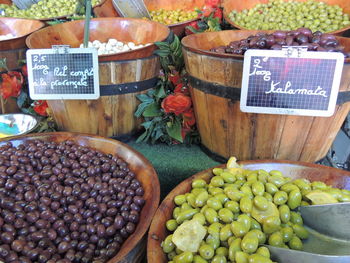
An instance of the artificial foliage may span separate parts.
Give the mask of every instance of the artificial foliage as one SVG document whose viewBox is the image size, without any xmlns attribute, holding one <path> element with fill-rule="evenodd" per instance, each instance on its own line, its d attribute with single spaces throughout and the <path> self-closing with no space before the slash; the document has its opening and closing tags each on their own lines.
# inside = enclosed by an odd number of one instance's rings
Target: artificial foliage
<svg viewBox="0 0 350 263">
<path fill-rule="evenodd" d="M 6 59 L 0 59 L 0 68 L 6 69 L 6 71 L 0 73 L 0 95 L 1 99 L 5 101 L 10 100 L 15 100 L 18 107 L 20 111 L 26 114 L 33 115 L 39 120 L 39 124 L 35 131 L 36 132 L 44 132 L 55 131 L 56 127 L 55 123 L 49 113 L 48 103 L 44 100 L 32 100 L 29 95 L 28 81 L 27 76 L 27 68 L 24 61 L 18 62 L 24 65 L 19 70 L 8 70 L 6 64 Z"/>
<path fill-rule="evenodd" d="M 136 117 L 145 119 L 142 124 L 144 131 L 137 140 L 137 142 L 146 142 L 155 143 L 160 141 L 169 144 L 187 143 L 185 144 L 199 143 L 200 140 L 196 125 L 195 115 L 193 109 L 193 104 L 190 94 L 190 87 L 187 78 L 187 74 L 184 65 L 184 61 L 180 39 L 175 34 L 171 33 L 165 42 L 155 42 L 158 48 L 154 53 L 159 56 L 162 69 L 156 87 L 143 94 L 137 96 L 141 103 L 140 103 L 135 113 Z M 186 27 L 185 33 L 188 34 L 198 33 L 206 31 L 216 31 L 221 30 L 222 16 L 222 11 L 216 0 L 208 0 L 202 10 L 198 10 L 198 19 Z"/>
</svg>

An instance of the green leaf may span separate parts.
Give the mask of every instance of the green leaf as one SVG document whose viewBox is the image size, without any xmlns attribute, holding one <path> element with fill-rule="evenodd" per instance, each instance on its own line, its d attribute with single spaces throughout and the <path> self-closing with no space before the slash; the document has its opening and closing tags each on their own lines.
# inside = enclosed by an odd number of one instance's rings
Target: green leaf
<svg viewBox="0 0 350 263">
<path fill-rule="evenodd" d="M 155 45 L 160 48 L 163 49 L 169 49 L 170 46 L 169 43 L 165 42 L 155 42 Z"/>
<path fill-rule="evenodd" d="M 166 94 L 163 86 L 159 86 L 161 87 L 157 88 L 154 95 L 158 98 L 165 98 L 166 96 Z"/>
<path fill-rule="evenodd" d="M 148 102 L 144 102 L 140 104 L 139 105 L 137 109 L 134 114 L 134 116 L 138 118 L 141 117 L 142 114 L 146 108 L 150 103 Z"/>
<path fill-rule="evenodd" d="M 141 102 L 152 102 L 153 100 L 154 99 L 150 97 L 146 94 L 140 94 L 136 96 Z"/>
<path fill-rule="evenodd" d="M 139 136 L 136 141 L 136 143 L 139 143 L 144 141 L 149 131 L 147 130 Z"/>
<path fill-rule="evenodd" d="M 4 68 L 4 69 L 8 70 L 6 60 L 6 58 L 1 58 L 0 61 L 0 68 Z"/>
<path fill-rule="evenodd" d="M 143 114 L 144 117 L 153 117 L 160 116 L 161 114 L 160 108 L 158 104 L 156 102 L 152 102 L 154 103 L 149 104 L 144 111 Z"/>
<path fill-rule="evenodd" d="M 178 37 L 176 35 L 174 39 L 174 40 L 170 45 L 170 49 L 174 51 L 178 49 L 179 49 L 180 45 L 180 42 Z"/>
<path fill-rule="evenodd" d="M 19 108 L 22 108 L 26 101 L 28 97 L 27 93 L 22 91 L 18 97 L 17 100 L 17 104 Z"/>
<path fill-rule="evenodd" d="M 170 50 L 166 50 L 158 49 L 159 50 L 155 50 L 154 53 L 155 54 L 161 57 L 166 57 L 170 55 L 171 54 Z"/>
<path fill-rule="evenodd" d="M 179 120 L 175 119 L 175 121 L 169 125 L 166 126 L 167 134 L 168 132 L 169 136 L 178 141 L 182 143 L 183 141 L 183 139 L 181 135 L 181 124 Z"/>
<path fill-rule="evenodd" d="M 153 121 L 148 121 L 144 122 L 140 125 L 142 126 L 146 129 L 149 129 L 153 123 Z"/>
</svg>

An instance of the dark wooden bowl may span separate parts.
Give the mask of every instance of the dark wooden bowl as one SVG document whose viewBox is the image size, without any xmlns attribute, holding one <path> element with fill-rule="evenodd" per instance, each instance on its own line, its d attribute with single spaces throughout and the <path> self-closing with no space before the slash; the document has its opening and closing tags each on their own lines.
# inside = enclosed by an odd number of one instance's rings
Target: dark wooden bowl
<svg viewBox="0 0 350 263">
<path fill-rule="evenodd" d="M 250 9 L 257 5 L 258 4 L 265 4 L 269 2 L 269 0 L 246 0 L 242 1 L 226 0 L 222 0 L 222 5 L 224 9 L 224 17 L 226 21 L 236 28 L 241 29 L 247 29 L 245 28 L 240 26 L 231 21 L 232 20 L 228 17 L 229 13 L 235 10 L 239 12 L 245 9 Z M 350 14 L 350 1 L 346 0 L 315 0 L 320 2 L 324 2 L 329 5 L 338 5 L 343 8 L 343 12 L 347 14 Z M 348 26 L 338 30 L 330 32 L 333 34 L 341 34 L 350 29 L 350 25 Z M 308 0 L 297 0 L 295 1 L 301 2 L 305 2 Z"/>
<path fill-rule="evenodd" d="M 208 55 L 216 57 L 231 58 L 242 60 L 245 59 L 243 55 L 220 53 L 210 51 L 210 49 L 216 47 L 226 45 L 233 41 L 244 39 L 259 32 L 271 33 L 275 30 L 264 31 L 258 30 L 222 30 L 224 31 L 212 32 L 207 32 L 199 34 L 194 34 L 184 37 L 181 42 L 184 48 L 197 53 Z M 350 38 L 342 37 L 337 37 L 346 52 L 350 52 Z M 350 58 L 348 58 L 344 61 L 349 64 Z"/>
<path fill-rule="evenodd" d="M 24 48 L 26 47 L 25 40 L 28 35 L 44 27 L 44 23 L 40 21 L 36 20 L 26 19 L 14 18 L 10 18 L 0 17 L 0 35 L 5 35 L 10 33 L 16 37 L 11 39 L 5 40 L 0 41 L 0 51 L 4 50 L 8 50 Z"/>
<path fill-rule="evenodd" d="M 142 155 L 127 145 L 118 141 L 98 136 L 74 133 L 59 132 L 57 133 L 53 133 L 31 134 L 23 136 L 14 137 L 9 140 L 0 140 L 0 145 L 10 141 L 16 146 L 30 140 L 37 139 L 48 141 L 60 142 L 68 140 L 72 140 L 81 145 L 94 148 L 104 153 L 107 153 L 119 156 L 128 163 L 130 169 L 136 174 L 136 178 L 141 182 L 145 192 L 144 197 L 146 201 L 141 213 L 139 222 L 135 231 L 123 244 L 117 255 L 107 262 L 109 263 L 134 262 L 134 259 L 143 251 L 132 251 L 140 243 L 146 232 L 151 222 L 151 220 L 158 206 L 160 198 L 160 187 L 157 175 L 154 169 L 148 160 Z"/>
<path fill-rule="evenodd" d="M 245 168 L 253 170 L 262 169 L 267 171 L 274 170 L 279 170 L 286 176 L 294 178 L 306 178 L 312 181 L 321 181 L 338 188 L 350 189 L 350 172 L 338 169 L 310 163 L 274 160 L 258 160 L 256 161 L 243 161 L 239 163 L 244 165 Z M 191 184 L 193 180 L 201 178 L 209 182 L 212 175 L 212 168 L 204 171 L 200 172 L 185 180 L 173 189 L 162 202 L 153 219 L 151 225 L 148 235 L 147 252 L 147 258 L 148 262 L 157 263 L 164 263 L 168 262 L 166 256 L 161 247 L 161 243 L 169 233 L 166 229 L 165 225 L 166 221 L 172 218 L 172 212 L 175 206 L 173 201 L 175 196 L 191 191 Z M 223 167 L 226 165 L 220 165 L 219 167 Z"/>
<path fill-rule="evenodd" d="M 136 44 L 141 44 L 152 43 L 165 40 L 169 33 L 169 28 L 166 26 L 159 23 L 142 19 L 112 17 L 108 18 L 95 18 L 90 21 L 90 41 L 97 40 L 104 42 L 108 41 L 109 38 L 113 38 L 123 42 L 133 42 Z M 39 49 L 42 48 L 51 48 L 52 45 L 69 45 L 73 48 L 78 48 L 82 42 L 83 44 L 84 32 L 84 20 L 79 20 L 55 25 L 44 28 L 32 34 L 25 40 L 29 48 Z M 117 54 L 101 55 L 99 57 L 99 61 L 110 61 L 136 59 L 143 58 L 151 56 L 156 48 L 155 44 L 152 44 L 145 47 L 134 50 L 123 52 Z"/>
<path fill-rule="evenodd" d="M 70 16 L 74 15 L 74 13 L 70 13 L 72 14 L 68 14 L 61 16 L 47 18 L 35 19 L 33 20 L 37 20 L 41 21 L 46 22 L 58 19 L 64 19 Z M 95 12 L 95 9 L 96 7 L 98 11 L 98 8 L 104 4 L 106 0 L 100 0 L 102 1 L 98 4 L 97 4 L 92 7 Z M 3 4 L 12 5 L 12 0 L 0 0 L 0 4 Z"/>
</svg>

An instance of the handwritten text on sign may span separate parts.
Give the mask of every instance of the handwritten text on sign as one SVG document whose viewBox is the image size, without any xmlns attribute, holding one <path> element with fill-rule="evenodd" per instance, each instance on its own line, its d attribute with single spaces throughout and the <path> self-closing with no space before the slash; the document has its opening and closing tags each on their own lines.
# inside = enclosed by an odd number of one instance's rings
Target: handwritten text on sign
<svg viewBox="0 0 350 263">
<path fill-rule="evenodd" d="M 314 54 L 318 52 L 306 52 L 304 57 L 286 57 L 283 51 L 278 51 L 282 56 L 276 56 L 275 51 L 266 51 L 269 53 L 261 55 L 253 53 L 249 57 L 249 64 L 244 61 L 244 74 L 242 83 L 241 106 L 242 111 L 263 113 L 286 114 L 324 116 L 330 116 L 334 110 L 337 94 L 339 87 L 342 66 L 343 62 L 339 63 L 339 59 L 343 61 L 343 55 L 336 56 L 332 52 L 332 58 L 325 58 L 324 54 Z M 313 56 L 309 57 L 310 53 Z"/>
<path fill-rule="evenodd" d="M 30 90 L 30 96 L 34 99 L 57 99 L 61 98 L 68 99 L 91 99 L 98 98 L 99 94 L 97 67 L 94 62 L 93 54 L 89 53 L 72 53 L 71 51 L 76 49 L 69 49 L 69 53 L 60 54 L 42 53 L 38 53 L 37 50 L 31 50 L 27 52 L 27 60 L 31 62 L 28 67 Z M 47 50 L 48 52 L 52 52 L 52 50 Z"/>
</svg>

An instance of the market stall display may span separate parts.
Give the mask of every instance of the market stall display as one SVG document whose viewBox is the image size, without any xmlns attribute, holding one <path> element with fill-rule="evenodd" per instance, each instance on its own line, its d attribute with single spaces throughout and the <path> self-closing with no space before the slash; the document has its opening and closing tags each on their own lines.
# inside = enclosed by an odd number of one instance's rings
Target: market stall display
<svg viewBox="0 0 350 263">
<path fill-rule="evenodd" d="M 182 39 L 184 57 L 187 71 L 192 79 L 192 96 L 198 129 L 201 137 L 202 144 L 213 153 L 226 158 L 234 155 L 243 160 L 256 159 L 283 159 L 316 162 L 325 156 L 350 109 L 350 102 L 337 105 L 334 115 L 330 117 L 316 117 L 270 114 L 243 113 L 240 109 L 239 97 L 242 78 L 243 56 L 241 55 L 211 52 L 210 49 L 227 45 L 231 42 L 247 38 L 258 33 L 258 31 L 235 30 L 231 31 L 226 31 L 205 33 L 188 36 Z M 349 59 L 345 59 L 339 93 L 349 91 Z M 349 38 L 336 37 L 345 48 L 345 52 L 349 52 Z M 219 85 L 221 90 L 216 90 Z M 304 132 L 294 132 L 300 130 Z"/>
<path fill-rule="evenodd" d="M 56 261 L 63 258 L 80 262 L 90 261 L 94 258 L 107 262 L 135 262 L 143 254 L 144 245 L 142 238 L 147 230 L 158 204 L 160 192 L 158 178 L 152 166 L 143 156 L 124 144 L 117 141 L 96 136 L 67 133 L 48 133 L 15 137 L 8 141 L 0 141 L 2 168 L 5 174 L 2 178 L 2 208 L 6 215 L 2 224 L 8 230 L 1 233 L 1 251 L 8 251 L 4 261 L 19 257 L 25 260 Z M 14 216 L 13 209 L 25 216 L 21 219 L 10 219 Z M 7 195 L 11 192 L 19 193 L 17 200 L 12 200 L 14 195 Z M 12 163 L 17 156 L 17 161 L 10 166 L 7 160 L 11 155 Z M 36 230 L 27 233 L 29 227 Z M 15 230 L 22 224 L 21 231 Z M 20 205 L 25 205 L 24 211 Z M 28 174 L 32 175 L 32 181 Z"/>
<path fill-rule="evenodd" d="M 165 26 L 155 22 L 129 18 L 97 18 L 90 21 L 90 41 L 107 42 L 111 37 L 125 43 L 132 42 L 137 45 L 144 44 L 142 48 L 121 52 L 117 54 L 99 55 L 99 76 L 101 97 L 97 100 L 53 100 L 47 101 L 60 130 L 91 133 L 106 136 L 114 136 L 133 133 L 140 129 L 140 120 L 133 116 L 139 102 L 136 96 L 145 92 L 154 86 L 157 81 L 160 66 L 158 57 L 151 54 L 157 48 L 153 43 L 157 41 L 163 41 L 169 35 L 169 29 Z M 83 41 L 84 20 L 69 22 L 45 28 L 28 37 L 26 42 L 30 48 L 49 48 L 53 45 L 67 44 L 73 47 L 78 47 Z M 150 46 L 145 44 L 152 43 Z M 120 89 L 124 92 L 119 93 Z M 103 92 L 105 88 L 107 93 Z"/>
<path fill-rule="evenodd" d="M 0 13 L 0 17 L 11 17 L 32 19 L 36 19 L 44 21 L 52 20 L 56 19 L 65 18 L 74 15 L 78 4 L 78 0 L 61 0 L 57 1 L 47 0 L 42 0 L 35 3 L 27 9 L 19 9 L 15 4 L 1 3 L 4 1 L 0 1 L 0 9 L 3 9 L 4 13 L 2 16 Z M 96 7 L 102 4 L 104 2 L 101 0 L 92 0 L 92 6 Z"/>
<path fill-rule="evenodd" d="M 331 32 L 334 34 L 341 34 L 350 28 L 349 16 L 350 14 L 350 2 L 342 0 L 314 0 L 310 1 L 302 0 L 286 1 L 278 0 L 274 1 L 266 0 L 258 0 L 238 1 L 223 0 L 224 15 L 228 23 L 239 29 L 262 30 L 293 30 L 302 27 L 308 27 L 315 31 L 319 30 L 323 32 Z"/>
<path fill-rule="evenodd" d="M 265 243 L 275 246 L 287 247 L 281 243 L 287 242 L 288 248 L 302 249 L 301 239 L 307 239 L 308 233 L 302 226 L 304 222 L 295 208 L 301 205 L 308 205 L 312 199 L 314 204 L 318 204 L 315 193 L 322 193 L 331 204 L 337 195 L 342 201 L 349 202 L 349 190 L 343 190 L 327 187 L 326 184 L 339 188 L 347 188 L 350 180 L 350 173 L 345 171 L 314 164 L 287 161 L 261 160 L 240 162 L 243 167 L 235 166 L 225 170 L 226 166 L 222 165 L 199 173 L 184 181 L 172 190 L 163 201 L 157 211 L 152 222 L 148 236 L 147 258 L 149 262 L 162 263 L 174 259 L 174 262 L 184 262 L 191 257 L 198 262 L 205 260 L 212 260 L 216 262 L 225 262 L 229 260 L 237 262 L 254 262 L 273 262 L 269 259 L 270 255 L 268 249 L 258 247 Z M 185 250 L 198 252 L 193 255 L 186 252 L 181 252 Z M 202 225 L 206 226 L 202 236 L 201 231 Z M 204 237 L 206 243 L 201 243 Z M 192 243 L 185 243 L 191 239 Z M 190 239 L 186 238 L 191 235 Z"/>
<path fill-rule="evenodd" d="M 13 37 L 6 39 L 0 39 L 0 59 L 6 59 L 6 64 L 8 69 L 12 70 L 20 68 L 20 61 L 25 59 L 26 56 L 25 53 L 27 49 L 25 42 L 26 37 L 30 34 L 44 26 L 42 22 L 34 20 L 23 19 L 13 18 L 4 18 L 0 17 L 0 36 L 10 35 Z M 0 113 L 7 113 L 18 112 L 19 110 L 14 100 L 4 100 L 0 95 Z M 5 68 L 0 67 L 0 72 L 5 71 Z"/>
</svg>

